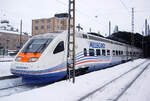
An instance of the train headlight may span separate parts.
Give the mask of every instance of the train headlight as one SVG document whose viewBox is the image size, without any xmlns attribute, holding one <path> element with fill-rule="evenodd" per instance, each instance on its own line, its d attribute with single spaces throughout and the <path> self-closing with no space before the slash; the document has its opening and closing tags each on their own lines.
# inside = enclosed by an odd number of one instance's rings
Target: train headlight
<svg viewBox="0 0 150 101">
<path fill-rule="evenodd" d="M 17 62 L 21 60 L 23 58 L 21 57 L 16 57 L 15 61 L 17 61 Z"/>
<path fill-rule="evenodd" d="M 39 59 L 37 57 L 33 57 L 28 61 L 31 62 L 35 62 Z"/>
</svg>

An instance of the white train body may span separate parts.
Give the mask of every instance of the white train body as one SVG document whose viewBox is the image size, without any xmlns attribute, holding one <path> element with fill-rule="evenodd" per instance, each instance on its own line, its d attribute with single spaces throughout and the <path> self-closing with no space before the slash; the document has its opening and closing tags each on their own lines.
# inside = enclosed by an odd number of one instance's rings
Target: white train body
<svg viewBox="0 0 150 101">
<path fill-rule="evenodd" d="M 64 32 L 60 33 L 51 33 L 39 35 L 32 37 L 24 46 L 17 55 L 11 66 L 11 72 L 16 75 L 21 76 L 22 76 L 24 81 L 27 82 L 31 83 L 35 83 L 52 82 L 61 79 L 67 75 L 67 68 L 66 64 L 67 58 L 67 32 Z M 133 54 L 134 58 L 138 58 L 142 55 L 142 50 L 134 47 L 133 46 L 133 50 L 129 45 L 118 42 L 88 34 L 82 33 L 76 33 L 76 67 L 75 69 L 85 69 L 85 68 L 90 71 L 91 71 L 121 63 L 122 61 L 126 61 L 131 59 L 131 55 Z"/>
</svg>

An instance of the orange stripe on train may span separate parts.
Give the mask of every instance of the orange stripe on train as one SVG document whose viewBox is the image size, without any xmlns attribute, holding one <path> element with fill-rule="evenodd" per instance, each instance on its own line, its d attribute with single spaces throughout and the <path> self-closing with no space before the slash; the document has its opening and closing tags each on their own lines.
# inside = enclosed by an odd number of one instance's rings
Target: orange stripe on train
<svg viewBox="0 0 150 101">
<path fill-rule="evenodd" d="M 41 53 L 20 53 L 16 56 L 18 57 L 22 57 L 20 61 L 18 62 L 29 62 L 29 60 L 33 57 L 37 57 L 38 59 L 41 55 Z"/>
</svg>

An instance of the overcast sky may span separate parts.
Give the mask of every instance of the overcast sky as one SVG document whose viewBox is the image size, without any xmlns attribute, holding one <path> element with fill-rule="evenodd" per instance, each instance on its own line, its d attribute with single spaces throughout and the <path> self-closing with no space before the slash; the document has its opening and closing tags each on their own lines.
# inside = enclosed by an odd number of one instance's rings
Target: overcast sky
<svg viewBox="0 0 150 101">
<path fill-rule="evenodd" d="M 88 31 L 91 27 L 92 31 L 99 32 L 104 35 L 108 33 L 108 24 L 110 20 L 112 24 L 112 32 L 116 24 L 119 26 L 119 30 L 124 31 L 131 31 L 131 8 L 134 7 L 135 11 L 135 32 L 137 32 L 141 33 L 144 28 L 144 21 L 147 17 L 149 25 L 150 23 L 150 0 L 76 0 L 76 26 L 79 22 L 84 29 L 84 31 Z M 68 0 L 1 0 L 0 5 L 0 19 L 10 19 L 12 24 L 18 27 L 21 19 L 23 20 L 23 31 L 26 31 L 31 33 L 31 24 L 32 19 L 45 18 L 53 17 L 55 13 L 59 13 L 68 12 Z"/>
</svg>

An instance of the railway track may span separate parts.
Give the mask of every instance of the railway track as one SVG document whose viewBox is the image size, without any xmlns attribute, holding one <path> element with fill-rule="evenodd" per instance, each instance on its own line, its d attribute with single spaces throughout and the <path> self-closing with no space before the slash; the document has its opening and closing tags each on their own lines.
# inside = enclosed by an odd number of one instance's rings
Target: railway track
<svg viewBox="0 0 150 101">
<path fill-rule="evenodd" d="M 0 77 L 0 97 L 2 97 L 9 96 L 14 94 L 19 93 L 30 90 L 41 87 L 51 84 L 52 83 L 42 84 L 34 84 L 36 85 L 32 84 L 27 84 L 22 82 L 22 77 L 20 77 L 13 75 L 8 76 Z"/>
<path fill-rule="evenodd" d="M 4 80 L 9 79 L 18 78 L 20 76 L 13 75 L 10 75 L 6 76 L 0 77 L 0 80 Z"/>
<path fill-rule="evenodd" d="M 0 60 L 0 62 L 12 62 L 14 60 Z"/>
<path fill-rule="evenodd" d="M 114 97 L 116 98 L 112 98 L 106 99 L 104 100 L 113 101 L 118 101 L 119 100 L 122 95 L 123 97 L 123 95 L 126 91 L 126 90 L 130 88 L 130 87 L 142 73 L 147 69 L 150 64 L 150 61 L 149 63 L 148 60 L 145 61 L 142 63 L 129 70 L 121 75 L 106 83 L 100 87 L 89 93 L 84 96 L 79 98 L 77 101 L 91 101 L 87 99 L 91 97 L 92 99 L 92 96 L 96 94 L 97 92 L 98 94 L 96 95 L 98 95 L 106 91 L 106 89 L 110 88 L 108 89 L 110 89 L 111 85 L 112 85 L 116 82 L 118 81 L 126 75 L 131 73 L 135 70 L 139 68 L 143 65 L 145 65 L 143 69 L 139 72 L 137 74 L 131 81 L 132 82 L 130 82 L 125 86 L 126 87 L 122 89 L 124 90 L 120 90 L 122 91 L 118 93 L 120 94 L 116 94 L 118 95 Z"/>
<path fill-rule="evenodd" d="M 10 76 L 0 77 L 0 97 L 8 96 L 14 94 L 26 91 L 31 90 L 35 88 L 41 87 L 41 84 L 40 86 L 36 85 L 30 85 L 23 83 L 22 82 L 22 78 L 17 76 L 11 75 Z"/>
</svg>

